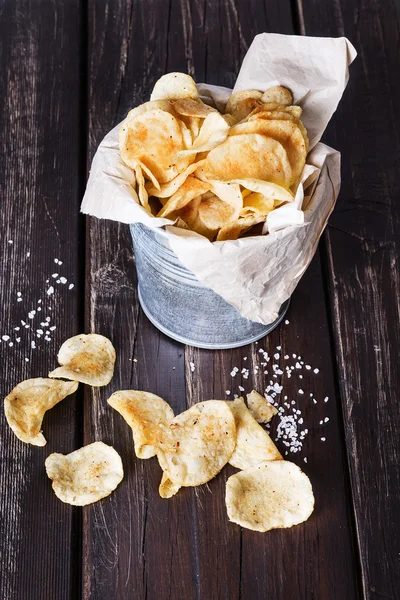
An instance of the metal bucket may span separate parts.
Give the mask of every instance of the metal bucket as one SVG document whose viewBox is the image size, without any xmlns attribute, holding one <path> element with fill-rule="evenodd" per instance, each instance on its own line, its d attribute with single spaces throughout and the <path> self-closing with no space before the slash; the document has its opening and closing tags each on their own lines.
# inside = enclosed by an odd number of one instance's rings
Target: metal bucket
<svg viewBox="0 0 400 600">
<path fill-rule="evenodd" d="M 268 325 L 257 323 L 241 316 L 237 309 L 212 290 L 204 286 L 179 260 L 169 246 L 167 233 L 162 229 L 153 230 L 141 224 L 133 224 L 131 229 L 138 280 L 138 293 L 141 306 L 148 319 L 160 330 L 168 336 L 182 343 L 200 348 L 215 349 L 224 349 L 244 346 L 261 338 L 270 332 L 280 323 L 288 308 L 289 300 L 283 304 L 277 320 Z"/>
</svg>

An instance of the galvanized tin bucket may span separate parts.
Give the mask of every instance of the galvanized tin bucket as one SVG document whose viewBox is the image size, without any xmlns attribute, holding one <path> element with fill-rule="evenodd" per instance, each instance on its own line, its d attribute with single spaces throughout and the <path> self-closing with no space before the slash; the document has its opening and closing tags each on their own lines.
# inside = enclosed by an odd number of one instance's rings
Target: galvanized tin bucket
<svg viewBox="0 0 400 600">
<path fill-rule="evenodd" d="M 162 229 L 151 229 L 141 224 L 133 224 L 131 229 L 138 280 L 138 293 L 141 306 L 148 319 L 160 330 L 168 336 L 185 344 L 201 348 L 214 349 L 225 349 L 243 346 L 261 338 L 270 332 L 280 323 L 288 308 L 289 300 L 282 305 L 278 319 L 269 325 L 263 325 L 242 317 L 238 310 L 213 291 L 202 284 L 179 260 L 169 246 L 167 233 Z"/>
</svg>

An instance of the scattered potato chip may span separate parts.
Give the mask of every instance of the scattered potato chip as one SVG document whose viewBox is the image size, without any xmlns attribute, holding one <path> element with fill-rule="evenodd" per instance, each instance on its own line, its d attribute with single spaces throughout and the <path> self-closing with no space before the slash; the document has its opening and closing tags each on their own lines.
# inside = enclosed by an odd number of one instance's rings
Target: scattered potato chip
<svg viewBox="0 0 400 600">
<path fill-rule="evenodd" d="M 225 401 L 231 410 L 235 420 L 237 439 L 235 448 L 233 453 L 229 460 L 230 464 L 239 469 L 245 469 L 256 465 L 263 461 L 281 460 L 282 457 L 269 435 L 257 422 L 253 417 L 244 402 L 243 398 L 238 398 L 233 401 Z"/>
<path fill-rule="evenodd" d="M 262 93 L 256 90 L 248 90 L 244 91 L 236 92 L 230 96 L 225 109 L 225 112 L 232 115 L 237 121 L 239 121 L 247 117 L 248 115 L 253 109 L 262 104 L 261 97 L 262 99 Z"/>
<path fill-rule="evenodd" d="M 314 510 L 314 497 L 312 488 L 309 478 L 293 463 L 281 460 L 279 461 L 266 461 L 229 477 L 226 484 L 226 495 L 225 499 L 229 520 L 241 526 L 254 531 L 266 532 L 272 529 L 291 527 L 307 520 Z"/>
<path fill-rule="evenodd" d="M 143 459 L 147 459 L 155 456 L 157 451 L 156 444 L 156 433 L 157 427 L 161 424 L 167 427 L 174 417 L 174 412 L 167 402 L 158 396 L 147 392 L 132 390 L 114 392 L 108 400 L 108 404 L 120 413 L 131 428 L 133 436 L 135 451 L 137 457 Z"/>
<path fill-rule="evenodd" d="M 97 501 L 111 494 L 116 488 L 123 478 L 123 468 L 121 458 L 114 448 L 101 442 L 95 442 L 67 455 L 53 453 L 46 459 L 45 464 L 47 475 L 53 481 L 52 487 L 57 497 L 64 502 L 76 506 L 84 506 Z"/>
<path fill-rule="evenodd" d="M 292 171 L 285 148 L 275 139 L 254 133 L 239 135 L 231 134 L 238 127 L 252 128 L 253 121 L 233 127 L 227 140 L 209 152 L 204 167 L 204 173 L 208 179 L 215 179 L 223 181 L 228 181 L 248 178 L 265 180 L 289 188 L 292 180 Z M 260 124 L 269 122 L 260 120 Z"/>
<path fill-rule="evenodd" d="M 162 479 L 159 488 L 159 493 L 162 498 L 170 498 L 176 494 L 179 490 L 181 486 L 172 482 L 167 475 L 163 471 Z"/>
<path fill-rule="evenodd" d="M 46 440 L 44 436 L 41 432 L 42 423 L 45 412 L 53 407 L 67 396 L 75 392 L 78 387 L 78 382 L 66 382 L 43 378 L 36 378 L 23 381 L 16 386 L 4 400 L 4 408 L 7 421 L 9 425 L 17 437 L 23 442 L 38 446 L 45 446 Z"/>
<path fill-rule="evenodd" d="M 96 334 L 81 334 L 70 338 L 63 343 L 58 354 L 58 361 L 61 366 L 49 373 L 49 377 L 54 378 L 63 378 L 88 384 L 94 386 L 106 386 L 111 380 L 113 375 L 116 356 L 115 350 L 110 340 L 102 335 Z"/>
<path fill-rule="evenodd" d="M 217 236 L 217 241 L 236 240 L 241 234 L 246 232 L 254 226 L 265 221 L 265 217 L 259 213 L 255 214 L 252 210 L 252 214 L 248 214 L 241 216 L 235 221 L 230 222 L 220 229 Z"/>
<path fill-rule="evenodd" d="M 161 77 L 156 83 L 151 94 L 150 101 L 164 99 L 173 100 L 177 100 L 189 98 L 196 99 L 198 98 L 198 93 L 196 85 L 192 77 L 186 74 L 178 72 L 172 72 Z"/>
<path fill-rule="evenodd" d="M 205 119 L 201 128 L 198 136 L 191 147 L 187 150 L 183 150 L 178 153 L 179 156 L 184 156 L 198 153 L 208 151 L 219 145 L 227 138 L 229 131 L 229 126 L 225 119 L 217 112 L 211 112 Z"/>
<path fill-rule="evenodd" d="M 288 106 L 293 104 L 293 97 L 289 89 L 282 86 L 275 86 L 265 91 L 262 95 L 262 101 L 265 103 L 275 102 L 281 105 L 288 105 Z"/>
<path fill-rule="evenodd" d="M 180 209 L 187 205 L 188 203 L 196 197 L 206 192 L 210 189 L 210 185 L 207 183 L 199 180 L 193 176 L 189 176 L 173 195 L 168 200 L 159 213 L 157 217 L 166 217 L 171 213 Z"/>
<path fill-rule="evenodd" d="M 247 394 L 247 402 L 248 408 L 251 414 L 255 420 L 259 423 L 266 423 L 270 421 L 279 411 L 271 404 L 260 394 L 256 390 L 252 390 L 251 394 Z"/>
<path fill-rule="evenodd" d="M 303 136 L 297 124 L 291 121 L 285 120 L 274 120 L 257 119 L 233 126 L 230 131 L 230 136 L 241 136 L 253 134 L 267 136 L 267 139 L 272 139 L 280 143 L 287 153 L 292 171 L 292 175 L 289 186 L 296 184 L 304 167 L 307 153 L 307 147 Z M 265 179 L 279 184 L 280 182 L 274 181 L 269 177 L 257 177 L 260 179 Z"/>
<path fill-rule="evenodd" d="M 195 405 L 174 418 L 169 427 L 159 427 L 159 438 L 157 455 L 160 465 L 166 476 L 173 484 L 181 486 L 194 486 L 203 484 L 215 477 L 229 460 L 235 447 L 236 437 L 235 421 L 231 412 L 224 401 L 209 400 Z"/>
</svg>

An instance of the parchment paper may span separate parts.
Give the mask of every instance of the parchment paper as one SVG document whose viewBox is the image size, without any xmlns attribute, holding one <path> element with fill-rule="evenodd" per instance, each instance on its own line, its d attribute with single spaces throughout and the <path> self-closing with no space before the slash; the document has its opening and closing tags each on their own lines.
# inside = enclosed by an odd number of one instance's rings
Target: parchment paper
<svg viewBox="0 0 400 600">
<path fill-rule="evenodd" d="M 254 321 L 267 324 L 276 319 L 281 304 L 289 298 L 314 255 L 318 242 L 336 202 L 340 187 L 340 154 L 319 141 L 340 100 L 348 80 L 348 66 L 356 56 L 356 51 L 346 38 L 318 38 L 272 34 L 262 34 L 255 37 L 243 62 L 234 90 L 253 89 L 265 90 L 274 85 L 283 85 L 291 89 L 295 102 L 303 108 L 302 119 L 308 131 L 311 149 L 294 201 L 271 212 L 263 229 L 264 235 L 246 237 L 235 241 L 211 242 L 194 232 L 174 227 L 172 220 L 153 217 L 135 202 L 132 186 L 133 178 L 132 171 L 121 162 L 118 146 L 119 124 L 102 141 L 95 155 L 81 208 L 83 213 L 129 224 L 139 222 L 151 227 L 166 227 L 170 245 L 183 264 L 193 272 L 204 285 L 208 286 L 237 308 L 242 315 Z M 232 90 L 199 83 L 199 95 L 211 95 L 221 110 Z"/>
</svg>

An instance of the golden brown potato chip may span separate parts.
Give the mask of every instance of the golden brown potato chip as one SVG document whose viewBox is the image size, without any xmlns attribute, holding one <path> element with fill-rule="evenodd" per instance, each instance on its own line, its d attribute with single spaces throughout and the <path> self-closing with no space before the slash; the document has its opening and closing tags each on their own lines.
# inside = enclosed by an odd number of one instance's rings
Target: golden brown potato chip
<svg viewBox="0 0 400 600">
<path fill-rule="evenodd" d="M 181 486 L 172 482 L 167 475 L 163 471 L 162 479 L 159 488 L 159 493 L 162 498 L 170 498 L 176 494 L 179 490 Z"/>
<path fill-rule="evenodd" d="M 198 208 L 199 217 L 201 221 L 208 229 L 212 230 L 219 229 L 232 219 L 234 214 L 234 208 L 213 194 L 211 196 L 202 200 Z"/>
<path fill-rule="evenodd" d="M 136 178 L 136 182 L 138 187 L 138 195 L 140 202 L 143 207 L 147 208 L 149 207 L 148 198 L 148 194 L 145 185 L 145 181 L 141 167 L 138 163 L 134 169 Z"/>
<path fill-rule="evenodd" d="M 146 175 L 147 179 L 149 179 L 151 183 L 156 189 L 156 190 L 160 190 L 161 188 L 159 183 L 152 173 L 144 164 L 139 161 L 137 161 L 136 166 L 139 166 L 141 169 L 143 174 Z"/>
<path fill-rule="evenodd" d="M 288 106 L 293 104 L 293 98 L 292 94 L 289 89 L 282 86 L 275 86 L 265 91 L 262 95 L 262 101 L 265 103 L 275 102 L 281 105 L 286 105 Z"/>
<path fill-rule="evenodd" d="M 203 484 L 215 477 L 230 458 L 235 446 L 236 439 L 235 422 L 232 413 L 223 401 L 211 400 L 197 404 L 174 418 L 169 427 L 159 427 L 159 439 L 157 455 L 160 465 L 166 476 L 173 484 L 183 486 L 194 486 Z"/>
<path fill-rule="evenodd" d="M 302 109 L 301 107 L 296 105 L 291 105 L 293 106 L 286 106 L 283 110 L 288 113 L 292 115 L 295 119 L 300 119 L 300 118 L 302 114 Z"/>
<path fill-rule="evenodd" d="M 256 90 L 248 90 L 244 91 L 236 92 L 230 96 L 225 109 L 225 112 L 232 115 L 237 121 L 239 121 L 247 117 L 248 115 L 253 109 L 262 104 L 261 97 L 262 99 L 262 93 Z"/>
<path fill-rule="evenodd" d="M 274 529 L 291 527 L 307 520 L 314 510 L 314 497 L 312 487 L 309 479 L 296 465 L 290 462 L 281 460 L 272 462 L 266 461 L 231 476 L 226 482 L 226 504 L 229 520 L 251 530 L 264 532 Z"/>
<path fill-rule="evenodd" d="M 195 140 L 190 148 L 179 153 L 179 156 L 183 156 L 208 151 L 220 144 L 227 138 L 229 131 L 229 126 L 223 117 L 217 112 L 212 112 L 204 120 L 198 136 Z"/>
<path fill-rule="evenodd" d="M 4 400 L 4 408 L 7 421 L 9 425 L 17 437 L 23 442 L 38 446 L 45 446 L 46 440 L 41 431 L 42 423 L 45 412 L 53 407 L 67 396 L 75 392 L 78 387 L 78 382 L 66 382 L 43 378 L 36 378 L 23 381 L 16 386 Z"/>
<path fill-rule="evenodd" d="M 270 182 L 250 178 L 246 179 L 231 180 L 231 184 L 239 184 L 248 192 L 258 192 L 267 198 L 271 198 L 275 202 L 275 206 L 283 202 L 288 202 L 293 201 L 294 197 L 290 191 L 282 187 Z"/>
<path fill-rule="evenodd" d="M 226 402 L 231 410 L 235 420 L 237 437 L 235 449 L 229 460 L 230 464 L 239 469 L 245 469 L 256 465 L 263 461 L 281 460 L 282 457 L 269 435 L 257 422 L 253 417 L 244 402 L 243 398 L 238 398 L 235 400 Z"/>
<path fill-rule="evenodd" d="M 269 212 L 271 212 L 274 208 L 274 201 L 272 198 L 268 198 L 262 194 L 257 192 L 253 192 L 246 196 L 243 202 L 243 207 L 241 211 L 241 215 L 254 214 L 262 216 L 265 219 Z"/>
<path fill-rule="evenodd" d="M 212 112 L 217 112 L 216 109 L 209 106 L 203 103 L 200 99 L 195 100 L 188 98 L 177 100 L 177 101 L 173 103 L 173 107 L 176 112 L 183 116 L 196 117 L 204 119 Z"/>
<path fill-rule="evenodd" d="M 174 412 L 167 402 L 158 396 L 147 392 L 133 390 L 115 391 L 108 400 L 108 404 L 120 413 L 131 428 L 133 436 L 135 452 L 137 457 L 143 459 L 151 458 L 156 455 L 156 433 L 157 427 L 161 424 L 167 427 L 174 417 Z"/>
<path fill-rule="evenodd" d="M 292 171 L 292 176 L 290 186 L 296 184 L 300 176 L 305 164 L 307 153 L 307 149 L 305 141 L 300 129 L 296 123 L 286 120 L 274 120 L 256 119 L 251 121 L 233 126 L 230 131 L 230 136 L 256 134 L 266 136 L 280 143 L 286 151 Z M 277 181 L 272 181 L 275 183 L 281 183 Z M 263 180 L 263 177 L 258 178 Z"/>
<path fill-rule="evenodd" d="M 199 180 L 193 176 L 189 176 L 173 195 L 167 201 L 159 213 L 157 217 L 166 217 L 171 213 L 180 209 L 187 205 L 188 203 L 196 197 L 206 192 L 210 189 L 210 185 L 207 183 Z"/>
<path fill-rule="evenodd" d="M 251 394 L 247 394 L 247 402 L 248 408 L 251 414 L 255 420 L 259 423 L 266 423 L 270 421 L 279 411 L 271 404 L 260 394 L 256 390 L 252 390 Z"/>
<path fill-rule="evenodd" d="M 273 111 L 260 111 L 255 114 L 249 115 L 247 121 L 258 119 L 264 119 L 268 120 L 275 119 L 286 120 L 290 120 L 295 121 L 296 119 L 291 113 L 275 110 Z"/>
<path fill-rule="evenodd" d="M 123 478 L 123 468 L 121 458 L 114 448 L 101 442 L 95 442 L 66 455 L 53 453 L 46 459 L 45 464 L 47 475 L 53 481 L 52 487 L 57 497 L 63 502 L 76 506 L 84 506 L 97 501 L 111 494 L 116 488 Z"/>
<path fill-rule="evenodd" d="M 256 225 L 265 221 L 265 217 L 259 213 L 255 214 L 254 211 L 251 211 L 252 214 L 248 214 L 241 216 L 235 221 L 230 222 L 220 229 L 217 236 L 217 241 L 236 240 L 241 234 L 246 232 L 252 227 Z"/>
<path fill-rule="evenodd" d="M 88 384 L 94 386 L 106 386 L 111 380 L 113 375 L 116 356 L 115 350 L 110 340 L 102 335 L 96 334 L 81 334 L 70 338 L 63 343 L 58 354 L 58 361 L 61 366 L 49 373 L 49 377 L 56 378 L 63 378 Z"/>
<path fill-rule="evenodd" d="M 214 239 L 217 233 L 218 229 L 211 229 L 206 226 L 202 221 L 199 214 L 199 206 L 202 200 L 203 196 L 207 196 L 205 194 L 196 198 L 195 198 L 188 204 L 184 207 L 172 215 L 175 217 L 175 215 L 183 219 L 183 220 L 188 226 L 191 230 L 205 237 L 210 240 Z"/>
<path fill-rule="evenodd" d="M 150 101 L 166 99 L 171 100 L 176 100 L 188 98 L 197 99 L 198 97 L 198 93 L 195 82 L 189 75 L 178 72 L 172 72 L 161 77 L 156 83 L 151 94 Z"/>
<path fill-rule="evenodd" d="M 147 189 L 149 196 L 154 196 L 160 198 L 167 198 L 173 195 L 185 181 L 189 175 L 196 171 L 198 168 L 203 166 L 206 160 L 198 160 L 198 161 L 189 165 L 183 172 L 178 175 L 168 183 L 164 184 L 158 189 L 155 187 L 148 186 Z"/>
<path fill-rule="evenodd" d="M 144 164 L 151 172 L 160 184 L 168 182 L 186 169 L 190 161 L 187 157 L 178 157 L 178 152 L 186 149 L 187 145 L 192 143 L 191 136 L 184 123 L 169 113 L 159 109 L 154 109 L 138 115 L 131 119 L 124 122 L 120 131 L 120 151 L 122 160 L 130 167 L 135 168 L 138 161 Z M 186 130 L 188 135 L 185 140 Z"/>
<path fill-rule="evenodd" d="M 250 133 L 241 135 L 230 135 L 227 140 L 209 152 L 204 167 L 205 176 L 209 179 L 215 179 L 223 181 L 229 181 L 248 178 L 265 180 L 289 188 L 292 180 L 292 171 L 285 148 L 276 140 L 262 135 Z M 254 122 L 243 123 L 244 127 L 252 128 Z M 243 127 L 241 125 L 232 127 L 231 132 L 237 127 Z M 260 124 L 269 122 L 260 120 Z"/>
</svg>

